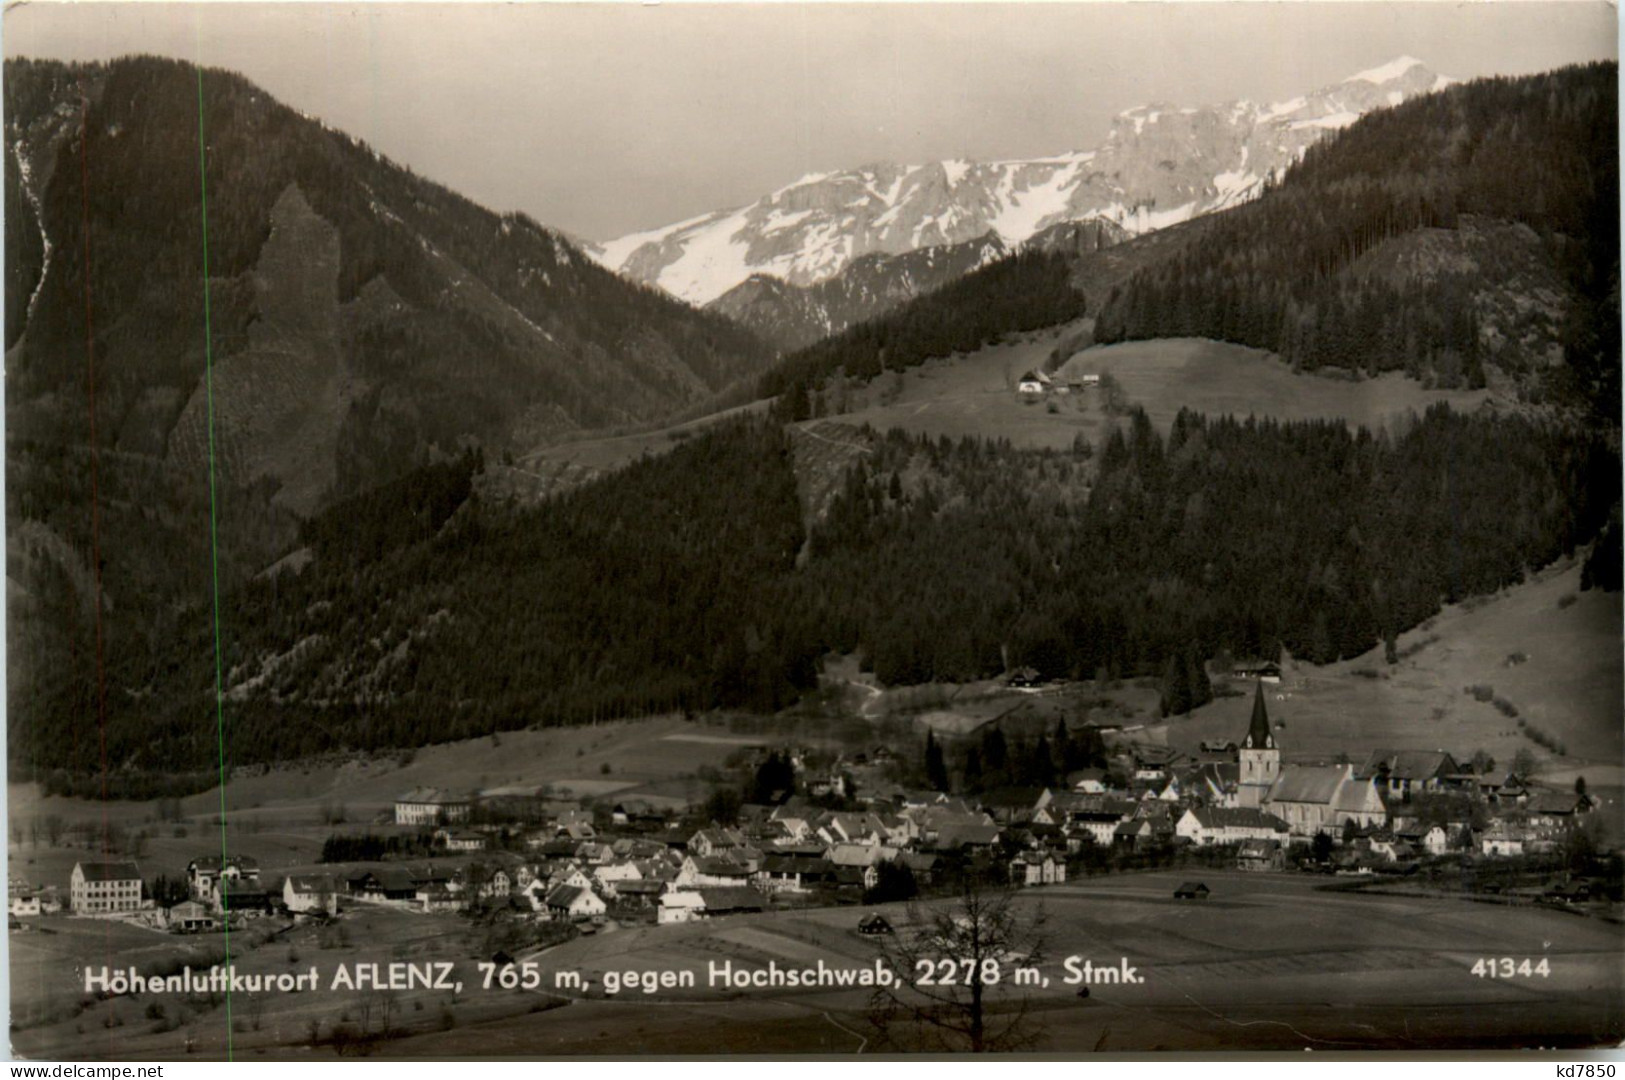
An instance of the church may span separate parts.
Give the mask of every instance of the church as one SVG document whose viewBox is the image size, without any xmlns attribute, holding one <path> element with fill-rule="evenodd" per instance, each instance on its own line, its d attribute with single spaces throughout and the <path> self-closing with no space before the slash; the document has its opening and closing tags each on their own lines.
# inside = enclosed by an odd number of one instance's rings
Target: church
<svg viewBox="0 0 1625 1080">
<path fill-rule="evenodd" d="M 1336 836 L 1349 820 L 1363 828 L 1383 822 L 1387 811 L 1372 780 L 1356 777 L 1353 765 L 1281 765 L 1279 747 L 1269 724 L 1262 683 L 1257 688 L 1248 732 L 1238 749 L 1238 769 L 1237 806 L 1259 808 L 1285 821 L 1294 837 L 1311 837 L 1321 830 Z"/>
<path fill-rule="evenodd" d="M 1261 682 L 1256 689 L 1249 729 L 1237 752 L 1239 770 L 1237 804 L 1244 808 L 1263 808 L 1281 772 L 1280 752 L 1271 730 L 1263 694 L 1263 686 Z"/>
</svg>

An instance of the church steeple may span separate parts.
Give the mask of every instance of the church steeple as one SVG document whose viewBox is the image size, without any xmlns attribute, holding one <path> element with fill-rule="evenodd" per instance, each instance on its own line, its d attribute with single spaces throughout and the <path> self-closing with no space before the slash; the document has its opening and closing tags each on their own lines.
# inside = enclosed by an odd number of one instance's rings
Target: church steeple
<svg viewBox="0 0 1625 1080">
<path fill-rule="evenodd" d="M 1276 749 L 1268 719 L 1262 685 L 1260 682 L 1256 687 L 1251 720 L 1248 732 L 1241 746 L 1242 749 Z"/>
</svg>

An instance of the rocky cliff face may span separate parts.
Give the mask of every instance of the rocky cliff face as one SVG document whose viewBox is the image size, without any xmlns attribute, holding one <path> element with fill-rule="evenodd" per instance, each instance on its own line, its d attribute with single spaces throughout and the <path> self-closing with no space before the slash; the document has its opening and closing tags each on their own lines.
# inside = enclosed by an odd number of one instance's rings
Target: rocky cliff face
<svg viewBox="0 0 1625 1080">
<path fill-rule="evenodd" d="M 1301 156 L 1309 145 L 1368 113 L 1441 88 L 1452 82 L 1408 56 L 1283 103 L 1261 105 L 1244 100 L 1205 108 L 1154 104 L 1125 111 L 1100 147 L 1045 158 L 990 162 L 946 161 L 913 166 L 884 163 L 803 178 L 747 206 L 714 212 L 591 247 L 588 252 L 609 268 L 697 304 L 707 304 L 755 275 L 769 275 L 802 287 L 829 280 L 863 257 L 958 245 L 992 234 L 1010 249 L 1057 223 L 1103 218 L 1136 235 L 1248 200 Z"/>
</svg>

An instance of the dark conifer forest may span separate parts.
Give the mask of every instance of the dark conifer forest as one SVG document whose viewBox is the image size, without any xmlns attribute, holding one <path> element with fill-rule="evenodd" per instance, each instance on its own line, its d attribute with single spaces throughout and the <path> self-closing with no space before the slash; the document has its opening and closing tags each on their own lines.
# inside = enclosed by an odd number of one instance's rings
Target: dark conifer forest
<svg viewBox="0 0 1625 1080">
<path fill-rule="evenodd" d="M 305 527 L 317 555 L 306 568 L 243 582 L 222 603 L 227 739 L 232 765 L 346 749 L 402 747 L 520 727 L 723 707 L 776 711 L 813 686 L 822 654 L 855 650 L 886 684 L 981 678 L 1024 664 L 1047 676 L 1166 676 L 1172 665 L 1187 674 L 1174 712 L 1200 703 L 1193 667 L 1223 648 L 1234 655 L 1273 655 L 1283 647 L 1316 664 L 1360 654 L 1460 599 L 1501 588 L 1596 537 L 1619 496 L 1619 459 L 1605 439 L 1544 421 L 1464 416 L 1439 406 L 1395 433 L 1350 432 L 1343 424 L 1218 420 L 1182 413 L 1166 439 L 1138 411 L 1094 453 L 1018 452 L 999 442 L 924 440 L 897 433 L 881 437 L 811 535 L 805 533 L 786 436 L 769 420 L 738 421 L 533 510 L 483 504 L 468 483 L 481 463 L 472 455 L 337 507 Z M 112 684 L 142 690 L 108 700 L 107 757 L 132 769 L 206 769 L 216 753 L 209 612 L 199 605 L 170 640 L 125 638 L 110 655 Z M 101 754 L 94 709 L 67 698 L 11 730 L 14 763 L 95 773 Z"/>
<path fill-rule="evenodd" d="M 1135 274 L 1107 300 L 1095 330 L 1099 342 L 1197 335 L 1267 349 L 1305 369 L 1333 366 L 1373 374 L 1395 369 L 1450 385 L 1483 386 L 1487 362 L 1516 372 L 1530 362 L 1514 348 L 1483 340 L 1477 297 L 1481 274 L 1418 274 L 1400 281 L 1369 271 L 1362 258 L 1423 230 L 1472 230 L 1490 222 L 1515 223 L 1531 230 L 1575 300 L 1562 324 L 1550 329 L 1563 349 L 1564 363 L 1542 387 L 1553 399 L 1569 403 L 1597 402 L 1603 417 L 1618 416 L 1619 217 L 1617 65 L 1598 64 L 1524 78 L 1481 80 L 1375 113 L 1313 147 L 1277 188 L 1249 206 L 1210 218 L 1175 255 Z"/>
</svg>

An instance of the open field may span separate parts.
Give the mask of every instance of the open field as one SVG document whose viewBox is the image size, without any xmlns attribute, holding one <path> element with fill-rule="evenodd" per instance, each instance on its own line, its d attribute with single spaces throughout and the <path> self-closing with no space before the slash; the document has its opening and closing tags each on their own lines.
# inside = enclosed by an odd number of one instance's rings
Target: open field
<svg viewBox="0 0 1625 1080">
<path fill-rule="evenodd" d="M 1075 354 L 1061 369 L 1058 378 L 1110 371 L 1122 385 L 1129 403 L 1142 406 L 1159 429 L 1166 431 L 1181 407 L 1210 415 L 1267 416 L 1282 420 L 1343 419 L 1352 424 L 1378 427 L 1390 417 L 1446 400 L 1458 409 L 1471 410 L 1490 399 L 1489 391 L 1429 390 L 1397 373 L 1356 382 L 1314 374 L 1296 374 L 1273 355 L 1245 347 L 1199 339 L 1169 339 L 1096 347 Z M 933 361 L 900 375 L 884 377 L 858 393 L 842 422 L 871 425 L 881 431 L 896 427 L 928 436 L 1006 438 L 1019 449 L 1068 448 L 1079 433 L 1096 443 L 1116 421 L 1104 412 L 1099 390 L 1051 397 L 1048 401 L 1027 401 L 1014 392 L 1015 381 L 1028 370 L 1037 370 L 1076 324 L 1066 324 L 963 355 Z"/>
<path fill-rule="evenodd" d="M 1204 873 L 1215 895 L 1207 902 L 1175 902 L 1171 890 L 1187 873 L 1160 873 L 1091 880 L 1028 892 L 1021 902 L 1043 905 L 1047 919 L 1045 960 L 1037 966 L 1050 982 L 1031 991 L 1043 1049 L 1058 1052 L 1176 1050 L 1428 1048 L 1607 1044 L 1622 1035 L 1621 951 L 1625 936 L 1618 924 L 1550 911 L 1453 901 L 1316 892 L 1314 877 Z M 450 1055 L 499 1046 L 509 1053 L 836 1053 L 875 1050 L 866 990 L 726 990 L 706 989 L 710 962 L 743 966 L 866 965 L 876 951 L 854 928 L 864 908 L 717 919 L 708 923 L 637 929 L 568 943 L 538 957 L 545 971 L 579 970 L 597 985 L 606 970 L 692 971 L 698 988 L 601 997 L 597 991 L 561 1010 L 413 1037 L 391 1046 L 391 1053 Z M 1138 969 L 1143 985 L 1096 986 L 1086 1002 L 1062 982 L 1068 955 Z M 1470 974 L 1478 956 L 1546 957 L 1551 977 L 1494 981 Z M 909 911 L 895 904 L 878 909 L 904 929 Z"/>
<path fill-rule="evenodd" d="M 1470 411 L 1491 398 L 1488 390 L 1430 390 L 1397 372 L 1356 382 L 1315 374 L 1297 374 L 1272 354 L 1255 349 L 1202 339 L 1169 339 L 1125 343 L 1088 349 L 1072 357 L 1060 370 L 1061 377 L 1109 371 L 1119 380 L 1130 403 L 1142 405 L 1158 428 L 1167 431 L 1181 406 L 1209 415 L 1266 416 L 1281 420 L 1342 419 L 1355 426 L 1378 427 L 1389 417 L 1444 401 L 1460 411 Z"/>
<path fill-rule="evenodd" d="M 1425 1049 L 1608 1044 L 1625 1035 L 1625 929 L 1617 922 L 1544 909 L 1437 899 L 1316 890 L 1323 877 L 1186 870 L 1090 879 L 1022 893 L 1017 906 L 1046 916 L 1039 982 L 1025 990 L 1042 1033 L 1041 1049 L 1052 1051 Z M 868 1019 L 869 991 L 856 988 L 729 988 L 709 986 L 710 965 L 859 968 L 873 964 L 877 947 L 855 931 L 865 910 L 880 910 L 905 934 L 914 915 L 905 904 L 729 917 L 691 924 L 614 930 L 525 956 L 542 970 L 542 992 L 479 988 L 480 935 L 462 918 L 363 908 L 345 917 L 347 942 L 319 941 L 315 928 L 299 928 L 258 947 L 233 946 L 244 972 L 321 971 L 320 990 L 233 1000 L 233 1049 L 238 1056 L 332 1054 L 332 1048 L 305 1048 L 310 1024 L 377 1022 L 387 995 L 393 1022 L 413 1032 L 377 1048 L 392 1057 L 521 1054 L 842 1053 L 880 1049 Z M 53 1022 L 28 1024 L 12 1036 L 23 1057 L 166 1056 L 190 1037 L 199 1056 L 222 1057 L 228 1026 L 223 1003 L 193 1002 L 180 1029 L 159 1033 L 145 1009 L 162 994 L 98 1002 Z M 87 920 L 53 919 L 61 935 L 12 934 L 14 977 L 63 979 L 76 962 L 150 963 L 152 940 L 174 948 L 173 939 L 96 941 L 109 930 Z M 454 960 L 462 991 L 420 989 L 379 996 L 329 988 L 338 964 Z M 1144 982 L 1134 985 L 1096 985 L 1086 1001 L 1067 983 L 1067 956 L 1120 970 L 1126 962 Z M 605 994 L 604 972 L 691 972 L 694 987 Z M 1550 976 L 1491 980 L 1470 973 L 1476 959 L 1493 955 L 1548 961 Z M 1174 901 L 1172 889 L 1195 873 L 1214 890 L 1206 902 Z M 555 987 L 558 972 L 580 972 L 584 989 Z"/>
<path fill-rule="evenodd" d="M 254 928 L 230 934 L 231 960 L 239 975 L 318 973 L 315 990 L 224 995 L 153 992 L 82 1004 L 82 967 L 134 966 L 151 973 L 157 961 L 194 949 L 218 961 L 227 945 L 223 933 L 180 937 L 142 930 L 140 940 L 125 940 L 137 931 L 101 920 L 50 918 L 35 921 L 54 934 L 33 930 L 10 935 L 13 992 L 31 986 L 14 1004 L 13 1053 L 23 1058 L 71 1060 L 89 1058 L 169 1058 L 192 1052 L 203 1058 L 225 1058 L 229 1036 L 234 1057 L 307 1052 L 312 1022 L 323 1039 L 339 1025 L 376 1030 L 384 1023 L 407 1030 L 437 1030 L 531 1012 L 551 1003 L 535 994 L 480 988 L 476 960 L 486 957 L 481 932 L 461 916 L 411 913 L 379 905 L 354 905 L 326 935 L 318 927 L 265 918 Z M 340 966 L 354 972 L 368 964 L 452 962 L 461 990 L 422 987 L 390 992 L 331 986 Z"/>
<path fill-rule="evenodd" d="M 707 785 L 695 776 L 702 767 L 719 766 L 730 751 L 763 742 L 767 737 L 734 733 L 723 719 L 710 717 L 694 722 L 671 716 L 573 727 L 502 732 L 500 736 L 427 746 L 405 755 L 323 761 L 278 768 L 261 775 L 234 777 L 227 785 L 224 803 L 226 821 L 272 840 L 290 827 L 322 824 L 326 812 L 341 806 L 349 823 L 367 822 L 390 811 L 396 795 L 419 786 L 488 793 L 535 793 L 542 788 L 589 797 L 609 793 L 633 799 L 657 792 L 667 797 L 687 790 L 702 796 Z M 156 818 L 156 803 L 116 803 L 111 810 L 94 801 L 42 796 L 36 784 L 11 784 L 10 813 L 15 821 L 56 813 L 73 822 L 99 823 L 105 815 L 128 828 Z M 213 828 L 216 846 L 222 802 L 218 788 L 181 800 L 193 848 L 202 826 Z"/>
<path fill-rule="evenodd" d="M 1289 661 L 1280 685 L 1266 687 L 1271 720 L 1286 726 L 1277 732 L 1286 760 L 1331 760 L 1342 750 L 1358 761 L 1368 749 L 1445 749 L 1467 757 L 1479 748 L 1506 764 L 1520 748 L 1534 752 L 1543 778 L 1569 783 L 1581 773 L 1592 787 L 1620 785 L 1625 761 L 1625 679 L 1620 648 L 1622 633 L 1620 595 L 1578 591 L 1579 566 L 1571 562 L 1544 570 L 1523 584 L 1486 599 L 1448 607 L 1430 622 L 1399 637 L 1400 664 L 1386 665 L 1379 647 L 1360 657 L 1319 668 Z M 1252 705 L 1249 695 L 1219 699 L 1166 726 L 1168 744 L 1190 751 L 1205 739 L 1237 739 L 1245 732 Z M 1558 757 L 1521 734 L 1517 720 L 1463 690 L 1483 684 L 1517 708 L 1519 716 L 1561 741 L 1568 753 Z"/>
<path fill-rule="evenodd" d="M 1625 663 L 1621 657 L 1622 615 L 1619 594 L 1579 591 L 1579 564 L 1568 559 L 1493 597 L 1449 606 L 1429 622 L 1398 637 L 1399 664 L 1387 665 L 1380 646 L 1357 658 L 1319 667 L 1288 659 L 1281 684 L 1265 686 L 1267 703 L 1286 761 L 1329 762 L 1346 753 L 1357 765 L 1371 749 L 1446 749 L 1465 761 L 1480 748 L 1504 764 L 1523 748 L 1535 754 L 1539 779 L 1564 788 L 1583 775 L 1591 792 L 1613 802 L 1611 818 L 1620 818 L 1619 795 L 1625 780 Z M 1037 693 L 1013 691 L 992 680 L 963 686 L 928 686 L 873 690 L 863 708 L 865 717 L 899 711 L 942 736 L 963 736 L 994 720 L 1025 733 L 1052 727 L 1060 716 L 1123 724 L 1130 736 L 1196 754 L 1203 740 L 1240 741 L 1252 709 L 1252 683 L 1236 680 L 1233 695 L 1217 697 L 1185 717 L 1160 720 L 1155 679 L 1099 686 L 1091 682 L 1056 685 Z M 1560 755 L 1534 742 L 1519 725 L 1519 718 L 1550 736 L 1566 751 Z M 1519 714 L 1510 717 L 1494 704 L 1464 691 L 1485 686 Z"/>
</svg>

